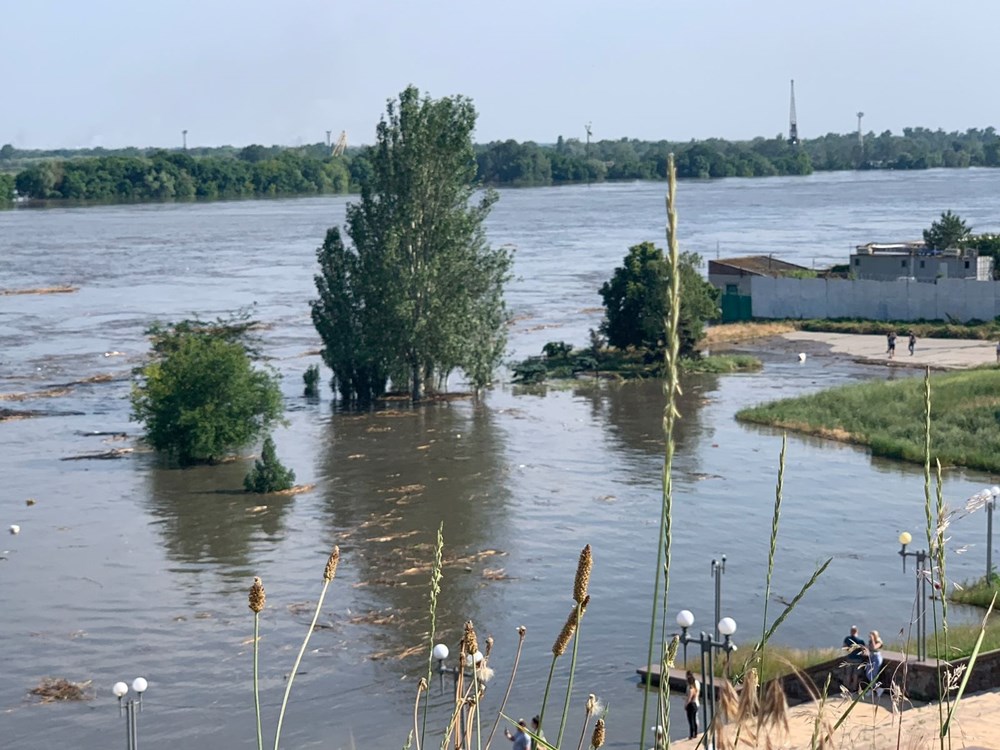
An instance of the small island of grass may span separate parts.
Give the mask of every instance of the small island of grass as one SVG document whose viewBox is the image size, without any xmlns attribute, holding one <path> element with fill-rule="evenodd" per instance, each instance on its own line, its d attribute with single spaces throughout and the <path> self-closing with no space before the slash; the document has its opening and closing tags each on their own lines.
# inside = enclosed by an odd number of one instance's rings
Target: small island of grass
<svg viewBox="0 0 1000 750">
<path fill-rule="evenodd" d="M 631 349 L 621 350 L 610 347 L 575 349 L 563 342 L 549 342 L 543 349 L 543 355 L 530 357 L 512 366 L 515 382 L 526 384 L 555 380 L 585 377 L 625 380 L 653 378 L 662 376 L 663 357 L 644 349 Z M 740 354 L 725 354 L 701 356 L 696 355 L 680 358 L 681 371 L 689 373 L 721 374 L 761 370 L 762 364 L 756 357 Z"/>
<path fill-rule="evenodd" d="M 920 378 L 892 382 L 874 382 L 838 387 L 807 396 L 782 400 L 745 409 L 736 414 L 739 420 L 786 429 L 865 446 L 875 455 L 922 463 L 924 459 L 924 385 Z M 1000 472 L 1000 370 L 990 368 L 931 376 L 932 408 L 931 444 L 935 447 L 933 456 L 943 464 Z"/>
</svg>

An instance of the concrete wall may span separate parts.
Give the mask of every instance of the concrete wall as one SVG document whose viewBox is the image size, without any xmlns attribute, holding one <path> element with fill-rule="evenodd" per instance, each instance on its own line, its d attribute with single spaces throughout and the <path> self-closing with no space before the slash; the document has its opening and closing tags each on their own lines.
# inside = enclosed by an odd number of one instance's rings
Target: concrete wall
<svg viewBox="0 0 1000 750">
<path fill-rule="evenodd" d="M 1000 282 L 959 279 L 941 279 L 934 283 L 906 281 L 888 281 L 833 279 L 809 279 L 753 277 L 751 281 L 752 312 L 753 318 L 860 318 L 876 320 L 944 320 L 951 318 L 964 322 L 973 319 L 991 321 L 1000 314 Z"/>
</svg>

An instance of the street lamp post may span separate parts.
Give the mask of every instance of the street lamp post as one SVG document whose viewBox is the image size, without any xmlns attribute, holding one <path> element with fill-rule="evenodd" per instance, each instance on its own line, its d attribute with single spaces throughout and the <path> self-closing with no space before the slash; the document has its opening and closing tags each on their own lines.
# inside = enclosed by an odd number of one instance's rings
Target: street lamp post
<svg viewBox="0 0 1000 750">
<path fill-rule="evenodd" d="M 912 542 L 912 534 L 904 531 L 898 537 L 901 547 L 898 553 L 902 558 L 903 570 L 905 574 L 907 557 L 914 557 L 917 565 L 916 576 L 916 600 L 917 610 L 916 614 L 917 634 L 917 660 L 922 661 L 927 660 L 927 649 L 926 645 L 927 633 L 927 594 L 926 587 L 929 570 L 927 563 L 929 556 L 925 550 L 910 552 L 905 548 Z"/>
<path fill-rule="evenodd" d="M 465 668 L 477 668 L 485 656 L 478 650 L 473 655 L 465 654 L 462 660 L 462 667 L 454 666 L 448 667 L 444 666 L 444 660 L 448 658 L 450 652 L 446 644 L 439 643 L 434 646 L 432 653 L 434 658 L 438 660 L 438 666 L 437 671 L 440 677 L 441 690 L 443 693 L 443 679 L 445 674 L 452 675 L 454 682 L 454 694 L 456 703 L 463 698 L 459 694 L 459 678 Z M 464 734 L 466 722 L 466 707 L 463 699 L 459 720 L 460 724 L 458 731 L 459 746 L 464 746 Z"/>
<path fill-rule="evenodd" d="M 683 646 L 686 661 L 686 647 L 689 642 L 698 644 L 700 648 L 700 657 L 702 684 L 705 694 L 702 705 L 703 723 L 703 730 L 706 734 L 710 732 L 716 709 L 716 697 L 714 667 L 714 650 L 722 650 L 726 653 L 727 666 L 731 653 L 737 649 L 731 638 L 738 628 L 734 618 L 726 617 L 719 619 L 716 627 L 723 640 L 717 640 L 703 631 L 696 637 L 690 635 L 689 630 L 695 622 L 694 614 L 688 610 L 681 610 L 676 617 L 676 622 L 681 628 L 680 641 Z"/>
<path fill-rule="evenodd" d="M 721 618 L 722 578 L 722 576 L 725 572 L 726 560 L 726 556 L 722 555 L 720 560 L 711 560 L 711 572 L 714 580 L 715 594 L 715 605 L 714 612 L 716 625 L 720 622 Z M 721 634 L 716 626 L 715 636 L 717 640 L 720 638 Z"/>
<path fill-rule="evenodd" d="M 995 485 L 989 488 L 985 488 L 972 498 L 973 500 L 981 498 L 986 510 L 987 520 L 986 572 L 985 578 L 985 582 L 988 587 L 991 583 L 993 572 L 992 556 L 993 546 L 993 515 L 997 499 L 1000 495 L 1000 486 Z"/>
<path fill-rule="evenodd" d="M 148 687 L 147 679 L 138 676 L 132 683 L 132 690 L 137 694 L 137 698 L 125 698 L 129 690 L 128 685 L 124 682 L 117 682 L 113 687 L 113 693 L 118 699 L 120 712 L 120 716 L 124 716 L 126 720 L 127 744 L 128 750 L 138 750 L 137 723 L 137 713 L 142 711 L 142 696 Z"/>
</svg>

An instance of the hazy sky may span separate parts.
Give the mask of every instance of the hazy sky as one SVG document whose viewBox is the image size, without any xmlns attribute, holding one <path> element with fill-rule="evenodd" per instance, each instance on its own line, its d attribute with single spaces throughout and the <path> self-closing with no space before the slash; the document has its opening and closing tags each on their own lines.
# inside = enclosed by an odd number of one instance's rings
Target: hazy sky
<svg viewBox="0 0 1000 750">
<path fill-rule="evenodd" d="M 795 78 L 800 136 L 853 130 L 858 109 L 865 111 L 865 131 L 917 125 L 950 130 L 1000 125 L 1000 97 L 996 96 L 1000 59 L 994 49 L 1000 6 L 996 0 L 717 0 L 601 1 L 345 0 L 0 0 L 0 41 L 5 71 L 0 91 L 0 141 L 23 147 L 178 146 L 182 129 L 189 129 L 188 145 L 300 144 L 324 140 L 326 130 L 347 131 L 350 143 L 370 142 L 386 101 L 411 82 L 434 97 L 459 93 L 472 97 L 480 114 L 477 141 L 512 138 L 552 143 L 558 135 L 581 137 L 589 120 L 596 139 L 629 136 L 643 139 L 771 136 L 788 129 L 788 79 Z"/>
</svg>

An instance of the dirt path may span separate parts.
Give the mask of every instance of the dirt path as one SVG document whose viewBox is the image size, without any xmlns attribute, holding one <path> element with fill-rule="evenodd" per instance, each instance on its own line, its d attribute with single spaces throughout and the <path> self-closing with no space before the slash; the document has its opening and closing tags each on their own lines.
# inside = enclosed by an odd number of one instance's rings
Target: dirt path
<svg viewBox="0 0 1000 750">
<path fill-rule="evenodd" d="M 890 361 L 886 353 L 887 344 L 885 336 L 791 331 L 774 338 L 781 350 L 787 351 L 795 357 L 800 351 L 808 356 L 838 356 L 864 362 L 922 368 L 927 366 L 944 369 L 960 369 L 996 363 L 996 342 L 964 339 L 917 339 L 914 356 L 907 351 L 907 340 L 903 335 L 897 338 L 895 358 Z"/>
</svg>

